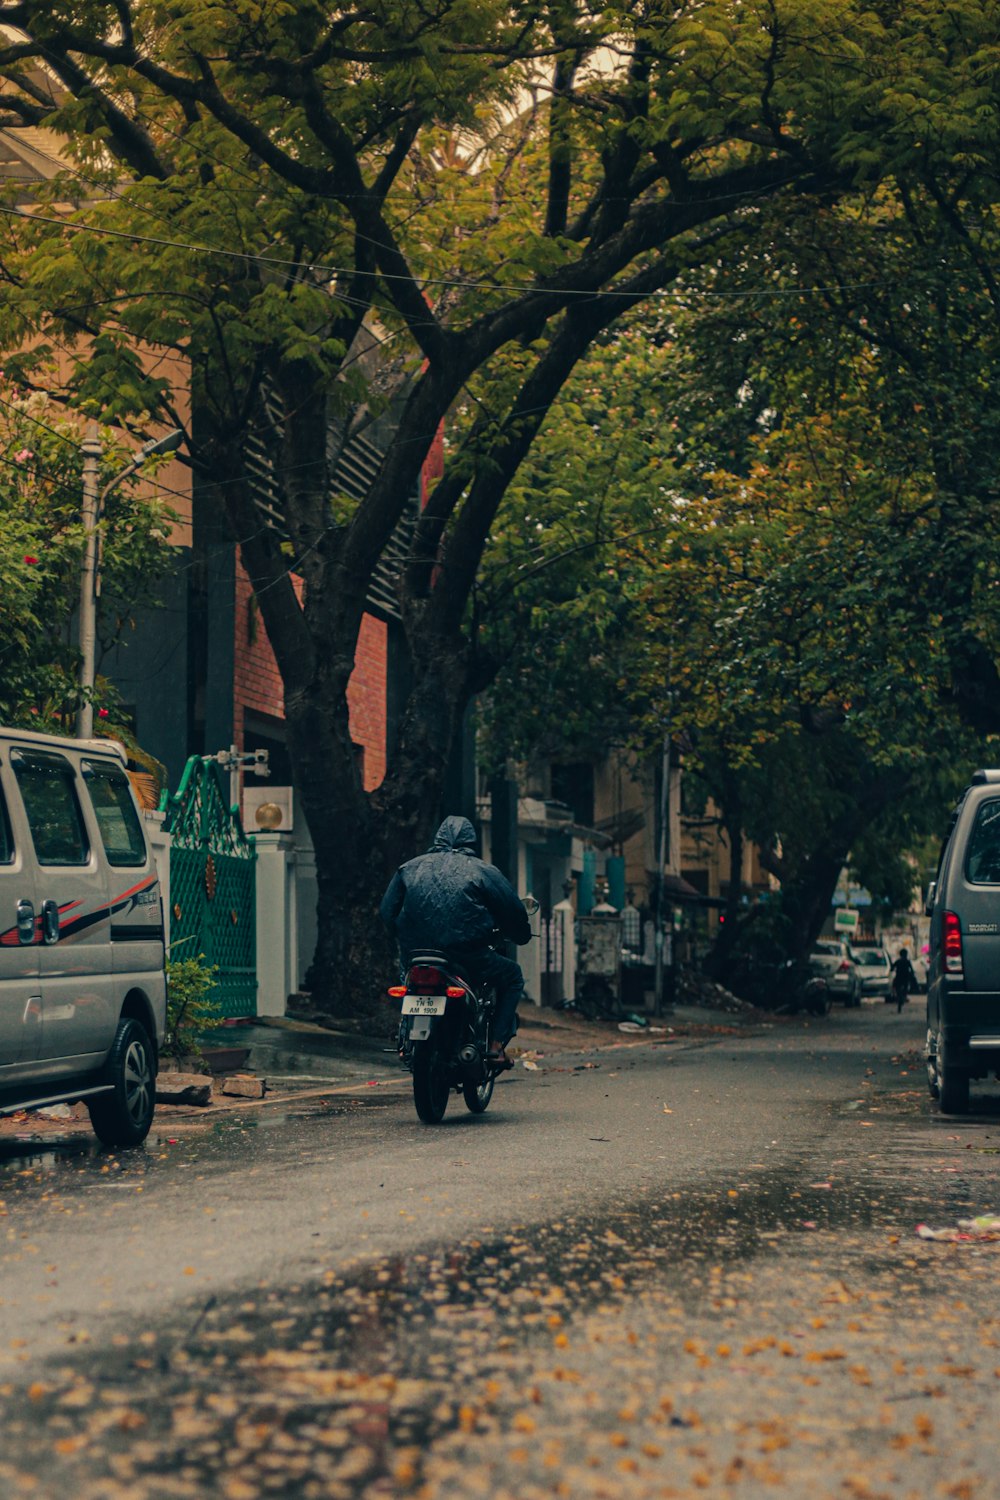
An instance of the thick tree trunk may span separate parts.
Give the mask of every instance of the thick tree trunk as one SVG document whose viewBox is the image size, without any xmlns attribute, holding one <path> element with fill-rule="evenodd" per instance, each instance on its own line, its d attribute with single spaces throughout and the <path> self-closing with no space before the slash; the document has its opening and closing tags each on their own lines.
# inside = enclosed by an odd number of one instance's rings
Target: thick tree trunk
<svg viewBox="0 0 1000 1500">
<path fill-rule="evenodd" d="M 352 746 L 343 671 L 320 669 L 305 689 L 288 697 L 286 710 L 293 775 L 314 844 L 318 889 L 316 951 L 306 981 L 315 1009 L 331 1015 L 377 1016 L 381 1012 L 386 985 L 396 976 L 396 947 L 377 916 L 380 900 L 395 867 L 427 849 L 439 817 L 444 780 L 455 728 L 465 704 L 463 659 L 439 644 L 427 649 L 405 712 L 401 734 L 387 778 L 375 793 L 365 793 Z"/>
<path fill-rule="evenodd" d="M 774 964 L 773 945 L 776 937 L 786 957 L 803 963 L 829 915 L 840 874 L 850 858 L 852 847 L 865 828 L 908 790 L 907 774 L 892 770 L 874 773 L 855 761 L 849 766 L 845 760 L 846 783 L 829 789 L 845 809 L 818 832 L 813 848 L 797 857 L 794 866 L 761 852 L 761 861 L 780 881 L 781 936 L 765 922 L 769 939 L 766 963 Z M 725 923 L 706 963 L 706 971 L 742 993 L 754 971 L 754 959 L 746 957 L 754 951 L 753 933 L 769 909 L 755 907 L 745 918 L 739 907 L 739 878 L 737 861 L 742 859 L 741 805 L 738 785 L 726 785 L 723 777 L 718 798 L 724 802 L 723 819 L 730 841 L 730 886 Z"/>
<path fill-rule="evenodd" d="M 833 897 L 842 870 L 850 855 L 851 841 L 845 841 L 834 847 L 830 845 L 812 855 L 796 880 L 783 890 L 783 910 L 791 922 L 791 944 L 789 956 L 799 961 L 804 960 L 818 937 L 830 912 Z M 859 822 L 858 833 L 864 824 Z"/>
<path fill-rule="evenodd" d="M 782 910 L 791 923 L 789 956 L 802 961 L 818 937 L 830 912 L 833 898 L 841 872 L 849 860 L 852 847 L 866 827 L 906 792 L 910 781 L 905 772 L 888 770 L 859 781 L 851 805 L 828 829 L 824 836 L 790 879 L 782 883 Z"/>
</svg>

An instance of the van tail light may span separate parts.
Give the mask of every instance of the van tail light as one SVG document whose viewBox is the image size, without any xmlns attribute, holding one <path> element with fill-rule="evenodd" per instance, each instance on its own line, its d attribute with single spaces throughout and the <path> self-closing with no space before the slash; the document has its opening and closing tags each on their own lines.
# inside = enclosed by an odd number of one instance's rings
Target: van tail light
<svg viewBox="0 0 1000 1500">
<path fill-rule="evenodd" d="M 961 925 L 958 915 L 950 911 L 944 911 L 943 940 L 944 966 L 947 975 L 962 977 L 964 972 Z"/>
</svg>

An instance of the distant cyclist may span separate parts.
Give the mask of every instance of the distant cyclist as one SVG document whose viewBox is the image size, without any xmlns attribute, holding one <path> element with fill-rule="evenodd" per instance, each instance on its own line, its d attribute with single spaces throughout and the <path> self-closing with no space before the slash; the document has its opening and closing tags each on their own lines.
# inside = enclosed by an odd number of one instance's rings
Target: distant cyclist
<svg viewBox="0 0 1000 1500">
<path fill-rule="evenodd" d="M 917 988 L 917 982 L 916 975 L 909 957 L 907 948 L 902 947 L 898 957 L 892 966 L 893 975 L 892 986 L 893 997 L 897 1004 L 897 1013 L 901 1012 L 903 1005 L 907 1002 L 909 993 Z"/>
</svg>

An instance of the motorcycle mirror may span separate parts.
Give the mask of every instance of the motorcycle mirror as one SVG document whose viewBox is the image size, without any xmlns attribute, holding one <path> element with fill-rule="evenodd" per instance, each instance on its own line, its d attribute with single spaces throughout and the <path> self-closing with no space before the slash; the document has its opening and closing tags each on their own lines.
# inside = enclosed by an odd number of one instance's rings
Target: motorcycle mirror
<svg viewBox="0 0 1000 1500">
<path fill-rule="evenodd" d="M 522 903 L 528 916 L 533 916 L 540 910 L 540 902 L 533 896 L 529 894 L 522 898 Z"/>
</svg>

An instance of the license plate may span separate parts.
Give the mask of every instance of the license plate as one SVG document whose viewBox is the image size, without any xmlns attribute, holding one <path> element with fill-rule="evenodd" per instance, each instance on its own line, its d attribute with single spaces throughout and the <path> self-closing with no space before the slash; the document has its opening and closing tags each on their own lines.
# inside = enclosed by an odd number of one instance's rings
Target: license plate
<svg viewBox="0 0 1000 1500">
<path fill-rule="evenodd" d="M 442 995 L 438 996 L 431 996 L 408 994 L 403 998 L 401 1014 L 406 1015 L 444 1015 L 446 1007 L 446 997 Z"/>
</svg>

